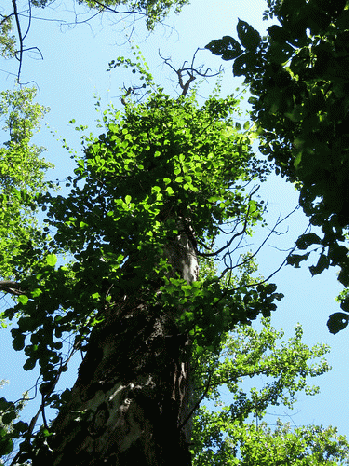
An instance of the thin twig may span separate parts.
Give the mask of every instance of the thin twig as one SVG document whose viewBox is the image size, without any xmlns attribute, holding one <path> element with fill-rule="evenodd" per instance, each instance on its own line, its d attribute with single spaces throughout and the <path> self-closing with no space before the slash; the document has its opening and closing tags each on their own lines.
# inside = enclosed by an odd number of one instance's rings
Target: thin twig
<svg viewBox="0 0 349 466">
<path fill-rule="evenodd" d="M 242 235 L 246 232 L 247 227 L 249 218 L 250 206 L 248 206 L 248 208 L 247 212 L 245 216 L 244 223 L 243 227 L 241 231 L 233 235 L 226 244 L 216 251 L 212 253 L 204 253 L 198 252 L 198 256 L 199 255 L 203 257 L 211 257 L 216 256 L 229 247 L 235 239 L 236 238 Z M 251 201 L 252 196 L 258 191 L 259 187 L 258 185 L 250 194 L 248 198 L 249 201 Z"/>
</svg>

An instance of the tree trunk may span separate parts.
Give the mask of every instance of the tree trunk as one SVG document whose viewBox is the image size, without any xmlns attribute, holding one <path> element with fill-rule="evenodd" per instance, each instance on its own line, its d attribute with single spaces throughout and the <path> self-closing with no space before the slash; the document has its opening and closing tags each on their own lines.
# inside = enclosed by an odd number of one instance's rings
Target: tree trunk
<svg viewBox="0 0 349 466">
<path fill-rule="evenodd" d="M 48 438 L 49 447 L 46 452 L 41 451 L 33 461 L 33 465 L 84 465 L 157 466 L 175 464 L 186 466 L 192 465 L 188 446 L 191 436 L 190 422 L 191 396 L 189 362 L 182 361 L 182 353 L 190 344 L 187 335 L 180 335 L 176 326 L 173 311 L 170 315 L 162 310 L 160 304 L 148 305 L 142 298 L 138 289 L 133 289 L 133 295 L 127 295 L 106 309 L 104 320 L 92 332 L 87 351 L 79 370 L 79 376 L 71 392 L 71 399 L 59 413 L 52 426 L 54 435 Z M 181 231 L 175 239 L 166 245 L 164 254 L 178 273 L 190 283 L 198 278 L 198 264 L 194 246 L 186 233 Z"/>
</svg>

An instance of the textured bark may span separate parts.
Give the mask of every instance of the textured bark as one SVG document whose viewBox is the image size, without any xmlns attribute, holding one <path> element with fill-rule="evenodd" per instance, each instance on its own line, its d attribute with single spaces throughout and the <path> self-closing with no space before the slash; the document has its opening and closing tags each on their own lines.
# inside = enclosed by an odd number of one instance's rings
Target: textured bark
<svg viewBox="0 0 349 466">
<path fill-rule="evenodd" d="M 49 448 L 34 459 L 33 465 L 51 464 L 55 466 L 71 464 L 78 465 L 142 465 L 157 466 L 174 464 L 189 466 L 191 461 L 188 445 L 191 437 L 189 416 L 190 408 L 190 396 L 189 363 L 181 360 L 181 350 L 190 344 L 186 335 L 179 335 L 174 316 L 178 309 L 170 313 L 164 313 L 159 305 L 148 305 L 135 288 L 133 295 L 126 295 L 107 309 L 102 324 L 93 330 L 86 355 L 81 365 L 78 378 L 72 390 L 72 397 L 53 423 L 54 436 L 48 439 Z M 189 282 L 197 279 L 198 265 L 194 247 L 187 234 L 183 232 L 165 246 L 165 254 L 177 272 Z"/>
</svg>

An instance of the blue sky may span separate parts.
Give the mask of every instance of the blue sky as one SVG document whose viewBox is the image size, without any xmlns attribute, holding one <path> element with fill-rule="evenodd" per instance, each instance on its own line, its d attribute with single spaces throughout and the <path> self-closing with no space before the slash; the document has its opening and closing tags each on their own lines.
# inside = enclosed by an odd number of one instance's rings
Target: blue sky
<svg viewBox="0 0 349 466">
<path fill-rule="evenodd" d="M 93 131 L 96 114 L 94 108 L 94 94 L 100 95 L 103 106 L 111 102 L 119 106 L 120 86 L 129 84 L 129 76 L 119 70 L 106 71 L 108 62 L 121 55 L 130 56 L 130 44 L 125 36 L 125 31 L 140 48 L 156 80 L 172 95 L 176 92 L 176 77 L 162 61 L 158 54 L 159 48 L 163 57 L 172 57 L 174 67 L 178 68 L 186 60 L 190 60 L 197 47 L 204 47 L 210 40 L 220 38 L 225 35 L 235 35 L 238 18 L 245 20 L 261 32 L 268 26 L 262 22 L 262 13 L 266 7 L 266 1 L 222 0 L 207 1 L 193 0 L 180 15 L 172 16 L 152 34 L 146 32 L 143 21 L 137 21 L 132 27 L 132 19 L 104 15 L 88 24 L 81 24 L 75 27 L 60 27 L 59 23 L 33 19 L 26 46 L 39 46 L 43 60 L 34 54 L 25 56 L 22 80 L 35 83 L 39 88 L 38 98 L 39 102 L 52 108 L 41 131 L 36 137 L 36 142 L 48 148 L 46 158 L 57 166 L 50 176 L 61 180 L 71 173 L 73 164 L 58 138 L 65 137 L 70 145 L 79 150 L 78 136 L 69 121 L 74 118 L 78 124 L 87 124 Z M 295 325 L 299 322 L 303 325 L 305 342 L 312 345 L 318 342 L 327 342 L 332 348 L 329 360 L 334 369 L 316 381 L 321 387 L 321 394 L 314 398 L 301 396 L 292 415 L 292 420 L 296 425 L 312 423 L 337 425 L 340 433 L 349 436 L 349 407 L 346 394 L 349 380 L 348 343 L 348 331 L 344 330 L 335 336 L 329 333 L 326 325 L 327 317 L 338 309 L 335 299 L 341 288 L 337 282 L 335 270 L 326 271 L 320 276 L 311 277 L 306 265 L 300 269 L 284 268 L 272 279 L 285 296 L 272 318 L 272 324 L 277 328 L 283 328 L 287 337 L 291 336 Z M 278 250 L 290 248 L 299 234 L 307 228 L 307 221 L 300 209 L 281 225 L 279 230 L 285 234 L 273 236 L 257 258 L 260 265 L 260 272 L 266 276 L 278 267 L 285 257 L 286 252 Z M 0 378 L 9 379 L 10 383 L 0 394 L 14 399 L 35 382 L 35 377 L 19 368 L 24 362 L 22 355 L 11 350 L 11 343 L 5 331 L 0 338 L 1 357 L 0 364 Z M 268 202 L 269 210 L 268 219 L 270 226 L 293 210 L 297 203 L 297 194 L 294 187 L 273 175 L 258 193 Z M 198 52 L 197 62 L 217 70 L 222 64 L 226 68 L 223 81 L 223 93 L 232 92 L 241 83 L 231 74 L 231 64 L 224 62 L 207 51 Z M 51 8 L 45 11 L 34 10 L 35 16 L 67 19 L 71 21 L 72 16 L 67 11 L 71 2 L 54 2 Z M 12 86 L 14 78 L 5 71 L 15 72 L 16 63 L 2 60 L 0 67 L 1 90 Z M 267 229 L 260 229 L 250 243 L 257 246 L 267 233 Z M 203 97 L 208 96 L 214 84 L 212 80 L 200 87 L 200 93 Z M 273 423 L 274 416 L 270 416 L 269 422 Z M 2 299 L 0 307 L 7 303 Z"/>
</svg>

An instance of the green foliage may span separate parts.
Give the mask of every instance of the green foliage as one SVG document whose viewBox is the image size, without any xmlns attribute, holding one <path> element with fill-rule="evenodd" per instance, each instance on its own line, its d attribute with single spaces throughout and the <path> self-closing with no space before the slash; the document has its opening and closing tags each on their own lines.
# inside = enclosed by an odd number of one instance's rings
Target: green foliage
<svg viewBox="0 0 349 466">
<path fill-rule="evenodd" d="M 215 401 L 215 408 L 209 409 L 206 405 L 200 408 L 194 424 L 194 465 L 234 465 L 323 464 L 319 461 L 347 460 L 347 456 L 349 444 L 345 438 L 335 436 L 336 430 L 332 428 L 324 429 L 314 426 L 307 426 L 291 431 L 288 425 L 278 424 L 277 430 L 271 431 L 265 423 L 260 423 L 271 406 L 283 405 L 292 409 L 297 397 L 297 393 L 304 391 L 307 395 L 314 395 L 319 392 L 319 387 L 308 384 L 308 378 L 316 377 L 331 369 L 324 357 L 329 351 L 328 345 L 320 344 L 310 348 L 302 342 L 302 326 L 295 327 L 295 335 L 287 342 L 282 341 L 283 333 L 271 327 L 269 319 L 262 319 L 262 328 L 259 332 L 248 326 L 239 326 L 226 337 L 220 353 L 214 355 L 208 352 L 201 354 L 197 359 L 197 385 L 199 394 L 209 387 L 205 397 L 207 401 Z M 257 379 L 262 375 L 265 382 L 247 391 L 243 383 L 247 378 Z M 221 398 L 221 389 L 230 393 L 230 404 L 226 405 Z"/>
<path fill-rule="evenodd" d="M 317 264 L 310 267 L 312 275 L 321 273 L 330 266 L 340 266 L 339 280 L 345 287 L 349 286 L 349 269 L 348 248 L 343 244 L 349 223 L 348 209 L 349 199 L 348 177 L 349 173 L 349 72 L 349 4 L 347 0 L 334 0 L 327 2 L 320 0 L 285 0 L 281 1 L 269 1 L 266 16 L 276 16 L 281 24 L 269 27 L 267 39 L 261 39 L 250 25 L 239 20 L 237 28 L 240 42 L 231 39 L 228 45 L 226 38 L 209 43 L 206 47 L 226 60 L 232 44 L 238 53 L 232 54 L 234 76 L 245 76 L 245 82 L 249 84 L 252 95 L 250 101 L 253 106 L 252 117 L 258 128 L 261 152 L 276 164 L 276 172 L 295 183 L 300 192 L 299 202 L 312 225 L 322 227 L 322 237 L 312 234 L 302 235 L 296 245 L 302 249 L 317 250 L 320 254 Z M 301 256 L 293 254 L 288 261 L 298 266 Z M 301 260 L 307 259 L 305 254 Z"/>
<path fill-rule="evenodd" d="M 264 423 L 257 427 L 252 424 L 236 428 L 234 435 L 239 444 L 240 450 L 240 459 L 233 458 L 231 462 L 226 464 L 245 466 L 249 465 L 268 466 L 277 466 L 281 464 L 306 466 L 325 465 L 331 466 L 348 465 L 349 444 L 345 436 L 337 436 L 337 430 L 331 426 L 325 428 L 315 425 L 303 426 L 292 429 L 289 424 L 283 424 L 278 420 L 277 428 L 273 430 Z"/>
<path fill-rule="evenodd" d="M 42 243 L 42 236 L 39 230 L 36 215 L 38 207 L 37 196 L 52 185 L 44 181 L 45 172 L 50 165 L 41 157 L 43 148 L 30 143 L 32 137 L 39 129 L 40 121 L 48 110 L 34 102 L 37 91 L 33 88 L 23 88 L 18 90 L 2 92 L 0 96 L 0 114 L 4 119 L 3 130 L 9 133 L 9 140 L 3 143 L 3 147 L 0 147 L 0 277 L 11 278 L 16 275 L 15 269 L 20 270 L 26 267 L 26 261 L 37 245 Z M 12 263 L 16 255 L 16 264 Z"/>
<path fill-rule="evenodd" d="M 12 32 L 13 27 L 12 20 L 11 16 L 5 16 L 1 15 L 0 24 L 0 55 L 6 58 L 13 57 L 15 53 L 15 38 Z"/>
</svg>

